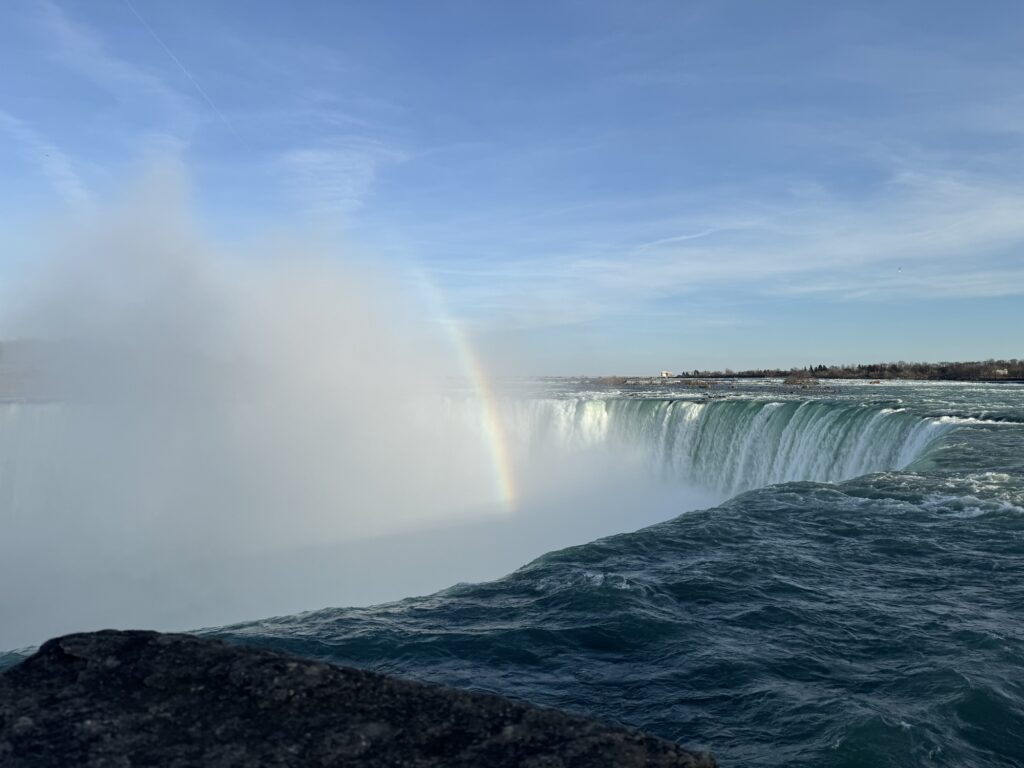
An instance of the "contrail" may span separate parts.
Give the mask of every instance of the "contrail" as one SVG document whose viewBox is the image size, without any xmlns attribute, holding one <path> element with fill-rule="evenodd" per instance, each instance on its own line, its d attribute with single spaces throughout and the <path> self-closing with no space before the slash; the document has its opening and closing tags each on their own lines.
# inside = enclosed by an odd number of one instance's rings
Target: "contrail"
<svg viewBox="0 0 1024 768">
<path fill-rule="evenodd" d="M 715 228 L 710 228 L 699 232 L 677 236 L 664 238 L 649 242 L 643 243 L 635 248 L 635 252 L 640 252 L 665 244 L 680 242 L 702 238 L 716 233 L 722 230 Z"/>
<path fill-rule="evenodd" d="M 130 0 L 124 0 L 125 4 L 152 37 L 166 53 L 192 84 L 208 105 L 231 130 L 237 134 L 232 124 L 228 119 L 218 108 L 209 96 L 178 58 L 156 33 L 140 14 Z"/>
</svg>

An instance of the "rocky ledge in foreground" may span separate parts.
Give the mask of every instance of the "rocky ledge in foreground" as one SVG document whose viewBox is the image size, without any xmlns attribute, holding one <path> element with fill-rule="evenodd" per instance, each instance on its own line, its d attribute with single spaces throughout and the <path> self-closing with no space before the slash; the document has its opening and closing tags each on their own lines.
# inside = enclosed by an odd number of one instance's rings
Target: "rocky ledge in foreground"
<svg viewBox="0 0 1024 768">
<path fill-rule="evenodd" d="M 527 766 L 549 768 L 564 766 L 679 766 L 713 768 L 714 758 L 642 733 L 493 696 L 419 683 L 182 634 L 111 630 L 60 637 L 46 642 L 36 654 L 0 675 L 0 765 L 9 766 L 239 766 Z"/>
</svg>

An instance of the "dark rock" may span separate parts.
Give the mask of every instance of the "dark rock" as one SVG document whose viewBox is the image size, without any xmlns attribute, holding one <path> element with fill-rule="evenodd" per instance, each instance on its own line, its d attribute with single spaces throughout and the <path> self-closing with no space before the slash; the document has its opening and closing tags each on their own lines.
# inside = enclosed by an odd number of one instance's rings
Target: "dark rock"
<svg viewBox="0 0 1024 768">
<path fill-rule="evenodd" d="M 715 758 L 642 733 L 489 695 L 455 690 L 181 634 L 109 631 L 70 635 L 48 641 L 34 655 L 0 675 L 0 765 L 9 767 L 232 766 L 525 766 L 551 768 L 562 766 L 681 766 L 711 768 Z"/>
</svg>

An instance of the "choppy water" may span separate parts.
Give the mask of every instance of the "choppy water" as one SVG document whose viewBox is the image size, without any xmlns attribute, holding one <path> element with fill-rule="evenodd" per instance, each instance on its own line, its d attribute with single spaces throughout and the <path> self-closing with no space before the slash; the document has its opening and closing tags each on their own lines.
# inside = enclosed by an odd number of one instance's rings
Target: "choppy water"
<svg viewBox="0 0 1024 768">
<path fill-rule="evenodd" d="M 637 726 L 716 752 L 725 766 L 1011 766 L 1024 764 L 1024 388 L 1010 385 L 844 385 L 835 391 L 787 393 L 769 385 L 745 385 L 722 400 L 672 400 L 661 394 L 580 393 L 570 384 L 525 404 L 506 404 L 506 420 L 523 437 L 555 429 L 565 445 L 611 441 L 646 442 L 654 467 L 731 491 L 753 488 L 712 509 L 692 511 L 655 526 L 548 554 L 502 579 L 372 608 L 332 609 L 215 630 L 221 636 L 401 675 L 501 693 Z"/>
<path fill-rule="evenodd" d="M 548 554 L 501 579 L 369 608 L 331 609 L 210 630 L 220 636 L 410 677 L 496 692 L 636 726 L 716 752 L 725 766 L 1020 766 L 1024 759 L 1024 387 L 1018 385 L 842 383 L 826 390 L 794 390 L 754 381 L 715 391 L 586 391 L 586 383 L 562 381 L 500 403 L 499 411 L 514 454 L 539 455 L 552 464 L 587 450 L 642 459 L 651 470 L 651 482 L 702 485 L 728 501 L 711 509 L 688 511 L 657 525 Z"/>
</svg>

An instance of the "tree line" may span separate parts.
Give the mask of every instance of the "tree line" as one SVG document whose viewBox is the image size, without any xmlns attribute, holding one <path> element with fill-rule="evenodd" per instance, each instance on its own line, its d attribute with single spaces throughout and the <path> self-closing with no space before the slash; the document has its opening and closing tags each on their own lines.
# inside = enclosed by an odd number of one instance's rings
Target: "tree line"
<svg viewBox="0 0 1024 768">
<path fill-rule="evenodd" d="M 952 380 L 957 381 L 1024 380 L 1024 359 L 1009 359 L 962 362 L 944 362 L 934 363 L 901 361 L 886 363 L 836 365 L 817 364 L 787 369 L 754 369 L 739 371 L 728 369 L 721 371 L 700 370 L 679 374 L 676 378 L 781 378 L 836 379 L 901 380 Z"/>
</svg>

